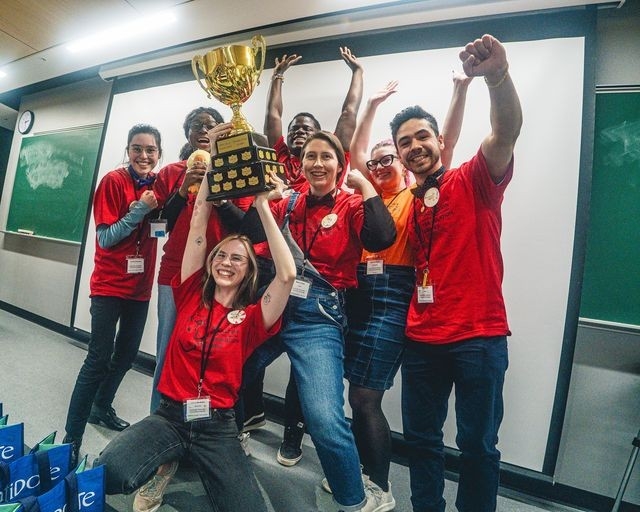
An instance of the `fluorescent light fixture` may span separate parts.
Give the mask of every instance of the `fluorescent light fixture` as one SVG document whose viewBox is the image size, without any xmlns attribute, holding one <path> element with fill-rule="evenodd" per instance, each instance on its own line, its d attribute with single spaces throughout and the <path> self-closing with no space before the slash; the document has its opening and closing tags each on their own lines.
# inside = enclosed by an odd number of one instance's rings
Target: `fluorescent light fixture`
<svg viewBox="0 0 640 512">
<path fill-rule="evenodd" d="M 120 43 L 124 41 L 143 36 L 151 32 L 155 32 L 162 27 L 170 24 L 176 21 L 175 15 L 169 11 L 165 11 L 127 23 L 112 27 L 85 38 L 79 39 L 68 44 L 66 47 L 71 53 L 79 53 Z"/>
</svg>

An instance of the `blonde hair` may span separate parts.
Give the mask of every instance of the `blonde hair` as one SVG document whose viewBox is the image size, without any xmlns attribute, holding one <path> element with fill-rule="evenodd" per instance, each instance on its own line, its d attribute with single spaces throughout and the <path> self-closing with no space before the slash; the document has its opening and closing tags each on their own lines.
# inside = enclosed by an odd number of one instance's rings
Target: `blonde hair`
<svg viewBox="0 0 640 512">
<path fill-rule="evenodd" d="M 216 283 L 211 274 L 211 267 L 213 259 L 220 250 L 222 246 L 228 242 L 236 240 L 240 241 L 246 249 L 248 257 L 248 267 L 247 272 L 240 285 L 235 295 L 232 306 L 235 309 L 241 309 L 254 302 L 257 296 L 258 276 L 258 266 L 256 256 L 251 242 L 246 236 L 238 234 L 234 234 L 226 237 L 217 244 L 208 255 L 206 261 L 206 273 L 203 278 L 202 293 L 202 301 L 206 307 L 211 307 L 215 290 Z"/>
</svg>

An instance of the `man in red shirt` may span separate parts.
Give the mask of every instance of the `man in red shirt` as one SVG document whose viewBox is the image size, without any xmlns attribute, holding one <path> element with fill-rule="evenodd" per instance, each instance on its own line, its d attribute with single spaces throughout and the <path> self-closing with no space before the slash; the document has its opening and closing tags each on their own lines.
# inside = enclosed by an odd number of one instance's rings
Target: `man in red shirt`
<svg viewBox="0 0 640 512">
<path fill-rule="evenodd" d="M 478 154 L 457 169 L 445 170 L 441 158 L 444 144 L 435 119 L 419 107 L 410 107 L 397 114 L 391 123 L 392 135 L 403 164 L 414 173 L 417 185 L 409 229 L 409 239 L 416 255 L 417 282 L 408 313 L 406 331 L 408 342 L 403 361 L 403 390 L 402 403 L 404 435 L 408 445 L 413 511 L 418 512 L 444 512 L 444 462 L 443 425 L 446 418 L 448 399 L 454 384 L 456 392 L 457 445 L 461 452 L 459 481 L 456 508 L 462 512 L 483 512 L 496 510 L 500 453 L 496 448 L 498 431 L 503 415 L 502 389 L 508 361 L 506 336 L 510 335 L 502 292 L 503 267 L 500 246 L 502 198 L 513 171 L 513 149 L 521 127 L 522 117 L 518 96 L 509 75 L 505 48 L 494 36 L 486 35 L 466 45 L 460 56 L 467 76 L 483 76 L 489 90 L 491 133 L 482 141 Z"/>
</svg>

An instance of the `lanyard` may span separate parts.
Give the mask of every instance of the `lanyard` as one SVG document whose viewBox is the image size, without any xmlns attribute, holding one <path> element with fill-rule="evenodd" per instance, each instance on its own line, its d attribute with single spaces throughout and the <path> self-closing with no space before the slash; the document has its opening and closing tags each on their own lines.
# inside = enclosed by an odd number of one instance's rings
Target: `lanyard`
<svg viewBox="0 0 640 512">
<path fill-rule="evenodd" d="M 413 211 L 414 225 L 416 234 L 425 253 L 426 259 L 426 270 L 428 271 L 432 247 L 434 229 L 436 217 L 437 204 L 433 206 L 432 211 L 431 227 L 429 237 L 429 245 L 426 247 L 422 234 L 416 211 L 415 202 L 414 205 Z M 439 179 L 443 174 L 445 169 L 442 166 L 437 172 L 427 178 L 431 183 L 428 184 L 439 188 Z M 422 200 L 419 201 L 423 204 Z"/>
<path fill-rule="evenodd" d="M 307 245 L 306 237 L 307 217 L 307 213 L 308 209 L 305 201 L 305 207 L 303 220 L 302 243 L 303 247 L 302 248 L 305 261 L 309 261 L 310 257 L 310 253 L 313 245 L 322 226 L 322 221 L 320 222 L 315 231 L 308 246 Z M 329 211 L 327 215 L 331 214 L 335 205 L 335 201 Z"/>
<path fill-rule="evenodd" d="M 401 194 L 406 190 L 408 189 L 405 187 L 393 196 L 393 198 L 387 203 L 385 205 L 388 210 L 391 211 L 391 207 L 398 197 Z"/>
<path fill-rule="evenodd" d="M 430 258 L 431 253 L 436 214 L 437 204 L 432 208 L 432 215 L 431 228 L 429 238 L 429 245 L 426 247 L 424 241 L 418 220 L 415 206 L 414 204 L 413 213 L 415 229 L 417 235 L 420 242 L 420 244 L 424 251 L 426 256 L 426 266 L 428 270 Z"/>
<path fill-rule="evenodd" d="M 201 354 L 200 368 L 200 372 L 198 386 L 198 397 L 200 397 L 205 374 L 206 369 L 213 346 L 215 337 L 219 331 L 223 321 L 227 316 L 223 314 L 220 320 L 214 329 L 212 333 L 209 341 L 207 341 L 207 335 L 211 322 L 214 305 L 212 302 L 208 313 Z"/>
</svg>

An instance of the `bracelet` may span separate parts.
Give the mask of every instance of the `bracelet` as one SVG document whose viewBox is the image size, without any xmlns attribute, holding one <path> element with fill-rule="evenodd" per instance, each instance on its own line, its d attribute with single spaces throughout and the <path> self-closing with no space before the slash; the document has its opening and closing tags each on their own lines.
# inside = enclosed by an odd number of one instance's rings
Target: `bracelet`
<svg viewBox="0 0 640 512">
<path fill-rule="evenodd" d="M 486 84 L 489 89 L 493 89 L 497 88 L 503 84 L 509 73 L 509 69 L 508 64 L 507 66 L 502 77 L 497 83 L 493 84 L 492 84 L 488 81 L 486 76 L 485 75 L 484 80 Z"/>
<path fill-rule="evenodd" d="M 284 75 L 281 73 L 277 73 L 272 76 L 272 80 L 281 80 L 283 83 L 284 81 Z"/>
</svg>

